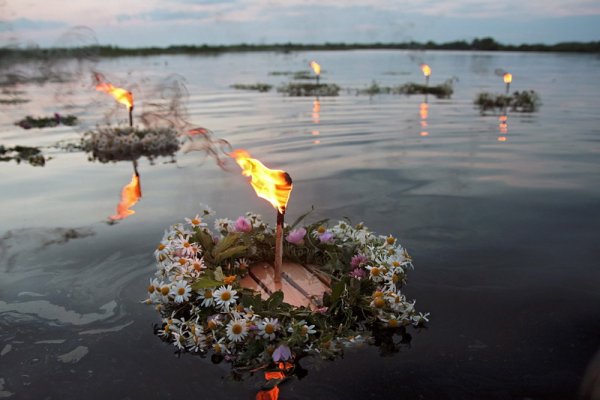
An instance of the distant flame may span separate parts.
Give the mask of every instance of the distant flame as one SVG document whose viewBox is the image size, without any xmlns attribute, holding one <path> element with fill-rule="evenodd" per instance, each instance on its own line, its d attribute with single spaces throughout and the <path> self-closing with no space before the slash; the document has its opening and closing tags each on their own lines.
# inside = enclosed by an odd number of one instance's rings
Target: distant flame
<svg viewBox="0 0 600 400">
<path fill-rule="evenodd" d="M 310 64 L 311 67 L 317 76 L 319 76 L 321 72 L 321 66 L 315 61 L 311 61 Z"/>
<path fill-rule="evenodd" d="M 421 69 L 424 76 L 427 77 L 431 75 L 431 69 L 429 65 L 425 64 L 421 64 Z"/>
<path fill-rule="evenodd" d="M 139 176 L 133 173 L 131 182 L 123 187 L 121 194 L 121 199 L 117 207 L 117 214 L 110 217 L 108 217 L 112 220 L 119 220 L 124 219 L 133 214 L 135 214 L 135 211 L 129 209 L 135 205 L 142 196 L 141 191 Z"/>
<path fill-rule="evenodd" d="M 512 82 L 512 74 L 508 73 L 506 73 L 503 75 L 504 83 L 508 83 L 507 84 Z"/>
<path fill-rule="evenodd" d="M 113 86 L 112 84 L 104 82 L 97 76 L 96 78 L 99 83 L 95 86 L 96 90 L 110 94 L 114 97 L 116 101 L 124 105 L 129 109 L 133 109 L 134 102 L 133 99 L 133 94 L 125 89 Z"/>
<path fill-rule="evenodd" d="M 280 213 L 284 214 L 292 189 L 292 182 L 291 178 L 287 172 L 280 170 L 271 170 L 265 166 L 259 161 L 250 157 L 248 152 L 240 149 L 234 151 L 230 154 L 242 169 L 242 175 L 251 177 L 250 183 L 254 189 L 258 197 L 262 198 L 270 202 Z"/>
</svg>

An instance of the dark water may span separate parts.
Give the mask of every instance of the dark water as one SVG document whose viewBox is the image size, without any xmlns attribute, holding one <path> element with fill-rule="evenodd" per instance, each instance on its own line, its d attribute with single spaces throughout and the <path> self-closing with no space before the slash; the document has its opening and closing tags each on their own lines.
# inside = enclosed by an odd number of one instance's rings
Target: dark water
<svg viewBox="0 0 600 400">
<path fill-rule="evenodd" d="M 409 274 L 407 297 L 416 299 L 419 310 L 431 312 L 429 329 L 413 333 L 412 347 L 392 356 L 381 357 L 376 347 L 352 349 L 336 362 L 302 361 L 310 374 L 281 386 L 281 399 L 351 399 L 376 398 L 413 399 L 574 399 L 590 392 L 583 380 L 600 379 L 600 245 L 600 116 L 600 57 L 587 55 L 372 52 L 342 52 L 228 55 L 202 58 L 177 57 L 127 58 L 102 62 L 94 67 L 117 81 L 135 86 L 140 113 L 152 92 L 145 85 L 175 72 L 185 78 L 189 97 L 184 99 L 190 122 L 204 126 L 273 167 L 288 170 L 295 183 L 288 210 L 290 221 L 315 205 L 315 217 L 350 218 L 379 233 L 396 235 L 413 256 L 416 269 Z M 270 205 L 256 198 L 238 171 L 226 172 L 198 153 L 177 154 L 176 163 L 139 161 L 143 196 L 131 217 L 112 226 L 103 222 L 114 212 L 122 186 L 131 179 L 131 162 L 104 164 L 88 162 L 86 154 L 47 147 L 45 153 L 54 157 L 42 168 L 11 162 L 0 165 L 0 398 L 41 399 L 253 398 L 261 377 L 235 382 L 228 378 L 228 367 L 192 356 L 175 357 L 173 348 L 152 335 L 152 325 L 160 320 L 152 308 L 139 303 L 154 269 L 152 253 L 166 226 L 194 215 L 202 202 L 211 205 L 221 217 L 233 218 L 250 209 L 271 217 Z M 267 73 L 302 70 L 313 56 L 324 66 L 323 81 L 354 89 L 368 87 L 374 79 L 382 86 L 423 80 L 417 65 L 425 61 L 433 67 L 432 85 L 456 76 L 452 99 L 430 99 L 426 127 L 419 112 L 423 96 L 358 96 L 344 89 L 338 98 L 320 98 L 320 111 L 314 112 L 313 98 L 286 98 L 276 93 L 239 92 L 229 88 L 232 83 L 283 82 L 288 78 Z M 67 110 L 56 95 L 64 84 L 20 86 L 31 103 L 0 106 L 0 144 L 50 146 L 58 141 L 77 140 L 83 128 L 59 128 L 25 131 L 11 124 L 27 114 L 79 113 L 85 128 L 110 120 L 125 123 L 127 116 L 101 94 L 78 91 L 70 101 L 78 107 Z M 537 114 L 508 113 L 508 132 L 499 132 L 497 115 L 482 116 L 471 104 L 477 92 L 505 90 L 496 68 L 508 69 L 514 76 L 512 90 L 534 89 L 544 102 Z"/>
</svg>

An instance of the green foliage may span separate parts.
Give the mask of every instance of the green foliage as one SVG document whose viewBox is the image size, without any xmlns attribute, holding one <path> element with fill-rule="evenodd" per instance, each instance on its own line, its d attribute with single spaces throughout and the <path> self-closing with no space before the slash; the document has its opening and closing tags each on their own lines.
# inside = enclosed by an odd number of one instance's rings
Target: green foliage
<svg viewBox="0 0 600 400">
<path fill-rule="evenodd" d="M 234 84 L 230 86 L 233 88 L 239 90 L 246 90 L 263 92 L 267 92 L 271 90 L 272 86 L 272 85 L 264 83 L 258 83 L 254 84 Z"/>
<path fill-rule="evenodd" d="M 338 96 L 339 92 L 341 88 L 335 84 L 327 84 L 305 83 L 294 83 L 281 84 L 277 89 L 277 91 L 292 97 L 299 97 L 304 96 L 315 97 Z"/>
<path fill-rule="evenodd" d="M 422 94 L 430 94 L 435 96 L 438 98 L 450 98 L 453 93 L 453 80 L 450 79 L 439 85 L 425 85 L 414 83 L 405 83 L 407 84 L 392 87 L 386 86 L 380 86 L 377 82 L 373 81 L 371 85 L 365 89 L 359 89 L 355 92 L 358 94 L 365 94 L 371 96 L 381 94 L 401 94 L 405 95 Z"/>
<path fill-rule="evenodd" d="M 2 145 L 0 145 L 0 160 L 5 162 L 13 160 L 17 162 L 18 164 L 22 162 L 26 162 L 33 166 L 44 166 L 47 160 L 51 158 L 45 158 L 39 148 L 35 147 L 22 146 L 18 145 L 14 147 L 10 148 L 6 148 Z"/>
<path fill-rule="evenodd" d="M 22 127 L 24 129 L 38 128 L 53 127 L 57 126 L 61 124 L 68 126 L 73 126 L 77 124 L 77 116 L 71 115 L 63 116 L 57 113 L 51 117 L 37 117 L 27 116 L 23 119 L 19 121 L 15 122 L 15 125 Z"/>
</svg>

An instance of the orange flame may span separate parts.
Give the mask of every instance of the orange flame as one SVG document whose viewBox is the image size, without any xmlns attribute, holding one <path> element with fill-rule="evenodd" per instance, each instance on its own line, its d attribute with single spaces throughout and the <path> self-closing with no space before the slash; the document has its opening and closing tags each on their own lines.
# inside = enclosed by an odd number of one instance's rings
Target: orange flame
<svg viewBox="0 0 600 400">
<path fill-rule="evenodd" d="M 116 101 L 124 105 L 129 109 L 133 109 L 133 94 L 129 91 L 122 88 L 115 87 L 109 83 L 101 82 L 96 85 L 96 90 L 110 94 L 114 97 Z"/>
<path fill-rule="evenodd" d="M 507 84 L 512 82 L 512 74 L 511 74 L 507 72 L 503 76 L 504 83 L 508 83 Z"/>
<path fill-rule="evenodd" d="M 278 365 L 279 371 L 271 371 L 265 372 L 265 380 L 279 379 L 283 379 L 286 377 L 286 373 L 290 371 L 293 367 L 293 364 L 280 362 Z M 279 396 L 279 389 L 276 384 L 274 387 L 268 390 L 260 390 L 256 396 L 256 400 L 277 400 Z"/>
<path fill-rule="evenodd" d="M 420 66 L 423 74 L 424 74 L 425 77 L 427 77 L 431 75 L 431 69 L 429 65 L 425 64 L 421 64 Z"/>
<path fill-rule="evenodd" d="M 263 165 L 260 161 L 251 158 L 247 151 L 241 149 L 234 151 L 230 154 L 242 169 L 242 175 L 251 177 L 250 183 L 254 189 L 258 197 L 265 199 L 273 205 L 280 213 L 284 214 L 292 189 L 292 182 L 291 178 L 287 172 L 280 170 L 272 170 Z"/>
<path fill-rule="evenodd" d="M 507 140 L 508 139 L 504 136 L 500 136 L 496 139 L 500 142 L 506 142 Z"/>
<path fill-rule="evenodd" d="M 320 75 L 321 71 L 321 66 L 314 60 L 310 62 L 310 66 L 313 70 L 317 76 Z"/>
<path fill-rule="evenodd" d="M 130 209 L 130 207 L 134 206 L 142 196 L 141 191 L 139 176 L 134 173 L 131 182 L 123 187 L 121 194 L 121 199 L 117 207 L 117 214 L 110 217 L 108 217 L 112 220 L 119 220 L 124 219 L 136 212 Z"/>
</svg>

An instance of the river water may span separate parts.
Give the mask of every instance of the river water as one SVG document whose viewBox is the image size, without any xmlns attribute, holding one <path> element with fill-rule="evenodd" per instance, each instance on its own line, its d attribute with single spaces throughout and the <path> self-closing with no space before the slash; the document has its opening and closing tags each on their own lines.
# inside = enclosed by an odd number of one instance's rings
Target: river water
<svg viewBox="0 0 600 400">
<path fill-rule="evenodd" d="M 572 399 L 590 391 L 588 382 L 600 376 L 600 285 L 598 233 L 600 229 L 600 58 L 595 55 L 379 51 L 224 54 L 219 56 L 170 56 L 87 60 L 80 65 L 83 73 L 75 83 L 20 84 L 17 88 L 30 103 L 0 105 L 0 144 L 38 146 L 51 158 L 43 168 L 3 161 L 0 169 L 0 398 L 45 399 L 253 398 L 263 379 L 257 376 L 238 383 L 228 378 L 228 366 L 197 357 L 173 355 L 175 349 L 153 336 L 153 324 L 160 320 L 153 308 L 140 303 L 154 268 L 152 253 L 165 228 L 197 213 L 201 203 L 210 205 L 220 217 L 236 218 L 247 210 L 257 211 L 273 224 L 275 216 L 269 204 L 257 198 L 237 169 L 224 170 L 199 151 L 138 163 L 143 196 L 130 217 L 115 224 L 107 224 L 132 173 L 132 162 L 92 163 L 83 151 L 67 151 L 54 143 L 77 142 L 84 131 L 106 123 L 127 124 L 127 111 L 91 87 L 91 69 L 102 72 L 106 79 L 132 89 L 136 100 L 134 118 L 150 108 L 160 92 L 154 88 L 177 80 L 186 91 L 169 93 L 182 101 L 178 110 L 189 123 L 211 129 L 215 139 L 226 139 L 233 148 L 243 148 L 270 167 L 287 170 L 295 181 L 287 215 L 290 221 L 315 206 L 312 218 L 353 219 L 381 234 L 394 234 L 414 258 L 415 270 L 408 273 L 407 297 L 416 299 L 419 310 L 432 313 L 428 329 L 413 332 L 411 346 L 392 356 L 381 357 L 375 346 L 348 350 L 344 358 L 332 362 L 302 361 L 309 375 L 281 386 L 281 399 Z M 233 90 L 230 84 L 265 82 L 276 86 L 291 79 L 271 72 L 306 70 L 313 57 L 323 65 L 322 81 L 343 87 L 338 97 L 291 98 L 274 91 L 263 93 Z M 506 127 L 501 131 L 497 114 L 482 115 L 472 104 L 477 92 L 504 92 L 504 84 L 496 69 L 510 70 L 514 78 L 510 90 L 535 90 L 543 101 L 538 113 L 509 113 Z M 374 82 L 387 86 L 424 80 L 418 66 L 423 61 L 432 66 L 431 85 L 454 78 L 454 93 L 450 99 L 427 98 L 427 116 L 422 113 L 423 95 L 357 95 L 356 91 Z M 43 116 L 57 112 L 79 116 L 80 126 L 24 130 L 13 123 L 28 114 Z"/>
</svg>

